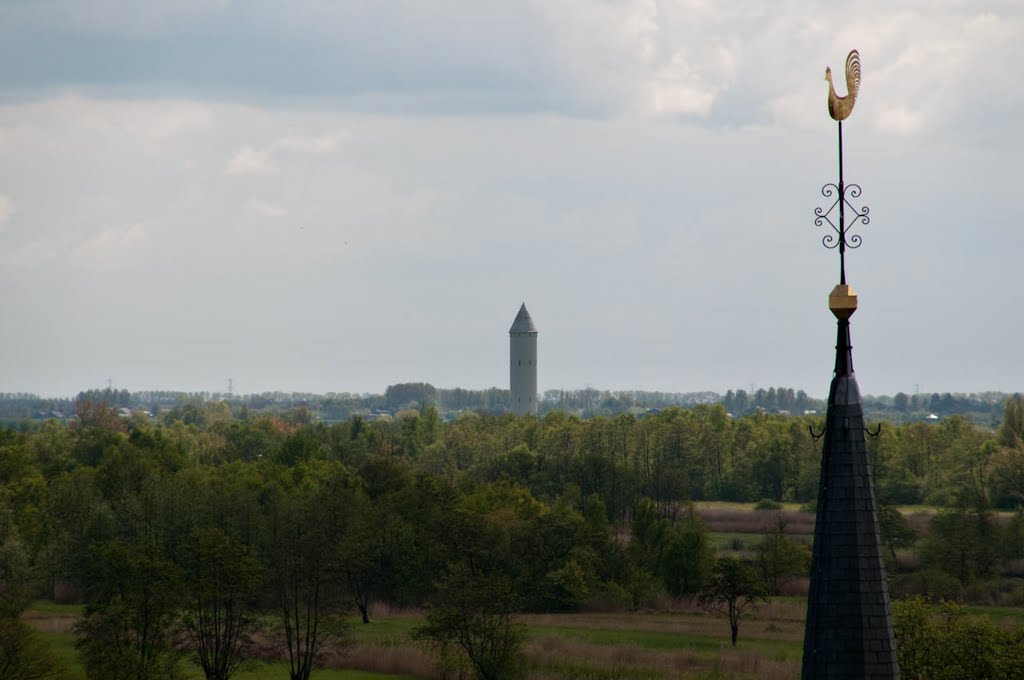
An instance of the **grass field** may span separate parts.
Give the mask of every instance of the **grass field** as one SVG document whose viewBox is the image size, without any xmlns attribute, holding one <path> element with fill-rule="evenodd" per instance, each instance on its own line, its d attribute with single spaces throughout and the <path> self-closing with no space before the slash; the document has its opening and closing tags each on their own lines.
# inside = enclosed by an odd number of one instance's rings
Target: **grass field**
<svg viewBox="0 0 1024 680">
<path fill-rule="evenodd" d="M 767 604 L 742 626 L 740 645 L 735 650 L 730 646 L 726 622 L 698 611 L 530 615 L 522 617 L 527 633 L 526 652 L 532 678 L 633 678 L 644 680 L 662 678 L 792 678 L 798 672 L 803 609 L 801 603 L 783 601 Z M 418 613 L 380 616 L 367 625 L 353 622 L 350 647 L 343 653 L 331 654 L 328 663 L 332 668 L 314 674 L 323 680 L 385 680 L 435 677 L 431 656 L 410 640 L 410 631 L 423 621 Z M 75 635 L 67 627 L 81 609 L 36 602 L 28 617 L 71 671 L 84 678 L 74 645 Z M 235 676 L 241 680 L 287 680 L 287 672 L 283 664 L 263 664 L 252 671 Z M 202 673 L 193 663 L 184 663 L 189 680 L 202 680 Z"/>
<path fill-rule="evenodd" d="M 726 622 L 684 603 L 669 611 L 527 615 L 520 618 L 527 631 L 526 653 L 530 679 L 545 680 L 568 678 L 603 680 L 635 680 L 741 678 L 764 680 L 794 679 L 799 675 L 805 609 L 803 596 L 774 598 L 741 622 L 739 645 L 732 649 Z M 386 613 L 365 626 L 353 619 L 350 645 L 329 655 L 326 668 L 313 674 L 321 680 L 388 680 L 437 677 L 431 656 L 411 640 L 410 632 L 423 621 L 419 612 Z M 27 616 L 77 678 L 85 680 L 69 626 L 81 608 L 37 602 Z M 971 613 L 989 616 L 993 621 L 1008 624 L 1024 624 L 1024 609 L 1001 607 L 969 607 Z M 265 663 L 236 677 L 240 680 L 288 680 L 284 664 Z M 192 662 L 183 662 L 188 680 L 202 680 L 202 673 Z"/>
</svg>

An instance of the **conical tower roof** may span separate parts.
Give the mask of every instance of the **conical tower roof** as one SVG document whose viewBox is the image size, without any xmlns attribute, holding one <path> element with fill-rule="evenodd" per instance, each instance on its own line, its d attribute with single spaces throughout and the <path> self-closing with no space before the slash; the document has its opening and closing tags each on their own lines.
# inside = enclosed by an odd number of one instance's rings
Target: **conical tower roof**
<svg viewBox="0 0 1024 680">
<path fill-rule="evenodd" d="M 839 318 L 834 375 L 830 390 L 825 426 L 804 644 L 802 680 L 848 679 L 890 680 L 899 676 L 891 618 L 885 567 L 882 559 L 872 473 L 868 458 L 865 424 L 860 394 L 853 368 L 849 318 L 852 310 L 832 308 Z"/>
<path fill-rule="evenodd" d="M 534 321 L 523 303 L 512 325 L 509 330 L 509 334 L 524 333 L 537 333 L 538 329 Z"/>
</svg>

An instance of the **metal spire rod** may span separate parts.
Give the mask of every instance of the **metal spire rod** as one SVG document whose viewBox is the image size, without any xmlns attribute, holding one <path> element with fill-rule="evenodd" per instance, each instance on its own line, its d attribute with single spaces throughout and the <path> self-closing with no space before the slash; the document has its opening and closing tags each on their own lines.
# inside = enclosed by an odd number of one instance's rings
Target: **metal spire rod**
<svg viewBox="0 0 1024 680">
<path fill-rule="evenodd" d="M 826 183 L 820 191 L 827 198 L 835 198 L 827 208 L 815 208 L 815 226 L 822 226 L 826 223 L 832 228 L 832 232 L 826 233 L 822 239 L 823 246 L 830 249 L 838 249 L 840 256 L 840 285 L 846 285 L 845 256 L 847 248 L 856 249 L 863 243 L 859 234 L 850 234 L 846 222 L 845 212 L 848 207 L 852 212 L 851 226 L 858 223 L 869 224 L 869 208 L 865 206 L 859 209 L 850 202 L 850 198 L 859 198 L 862 191 L 858 184 L 846 184 L 844 178 L 842 121 L 838 121 L 838 183 Z M 837 224 L 833 220 L 833 210 L 838 213 Z"/>
<path fill-rule="evenodd" d="M 839 229 L 840 235 L 839 242 L 840 264 L 840 284 L 846 285 L 845 264 L 845 251 L 846 247 L 845 236 L 845 214 L 844 207 L 845 201 L 839 201 Z M 838 142 L 839 176 L 838 187 L 840 196 L 844 195 L 843 159 L 842 120 L 837 122 L 838 128 Z"/>
</svg>

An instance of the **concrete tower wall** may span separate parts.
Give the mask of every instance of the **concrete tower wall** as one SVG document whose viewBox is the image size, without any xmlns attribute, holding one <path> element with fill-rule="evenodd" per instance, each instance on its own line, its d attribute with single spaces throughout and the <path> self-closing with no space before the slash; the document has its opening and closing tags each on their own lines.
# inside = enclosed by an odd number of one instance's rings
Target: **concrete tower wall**
<svg viewBox="0 0 1024 680">
<path fill-rule="evenodd" d="M 518 415 L 529 414 L 537 414 L 538 409 L 537 398 L 537 332 L 529 333 L 510 333 L 510 383 L 511 405 L 512 411 Z"/>
<path fill-rule="evenodd" d="M 510 408 L 517 415 L 531 414 L 536 415 L 538 411 L 537 392 L 537 342 L 538 330 L 524 304 L 523 304 L 509 331 L 510 341 Z"/>
</svg>

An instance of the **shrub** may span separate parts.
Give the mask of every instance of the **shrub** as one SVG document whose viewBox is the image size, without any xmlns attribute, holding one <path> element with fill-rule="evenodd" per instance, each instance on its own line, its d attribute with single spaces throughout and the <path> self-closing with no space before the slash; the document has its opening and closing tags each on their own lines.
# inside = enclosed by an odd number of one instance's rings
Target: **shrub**
<svg viewBox="0 0 1024 680">
<path fill-rule="evenodd" d="M 784 506 L 780 503 L 771 499 L 763 498 L 754 505 L 754 510 L 782 510 Z"/>
<path fill-rule="evenodd" d="M 437 584 L 438 603 L 427 612 L 425 625 L 414 630 L 413 638 L 432 645 L 441 655 L 450 655 L 455 645 L 462 649 L 479 680 L 505 680 L 522 675 L 522 646 L 525 636 L 524 628 L 514 620 L 513 615 L 518 603 L 518 598 L 508 579 L 498 575 L 473 573 L 465 565 L 453 564 L 443 580 Z"/>
<path fill-rule="evenodd" d="M 896 576 L 891 578 L 889 583 L 890 593 L 894 599 L 903 598 L 922 597 L 935 602 L 946 600 L 956 600 L 961 598 L 961 585 L 957 579 L 943 571 L 936 569 L 926 569 Z"/>
<path fill-rule="evenodd" d="M 897 653 L 901 676 L 906 680 L 977 680 L 1001 678 L 1021 678 L 1024 670 L 1024 628 L 1006 630 L 996 627 L 987 618 L 969 616 L 962 606 L 946 603 L 936 610 L 930 607 L 921 597 L 893 603 L 893 619 Z"/>
<path fill-rule="evenodd" d="M 0 680 L 64 680 L 69 677 L 65 671 L 61 669 L 59 662 L 49 646 L 37 636 L 27 623 L 17 618 L 1 617 L 0 622 Z"/>
</svg>

